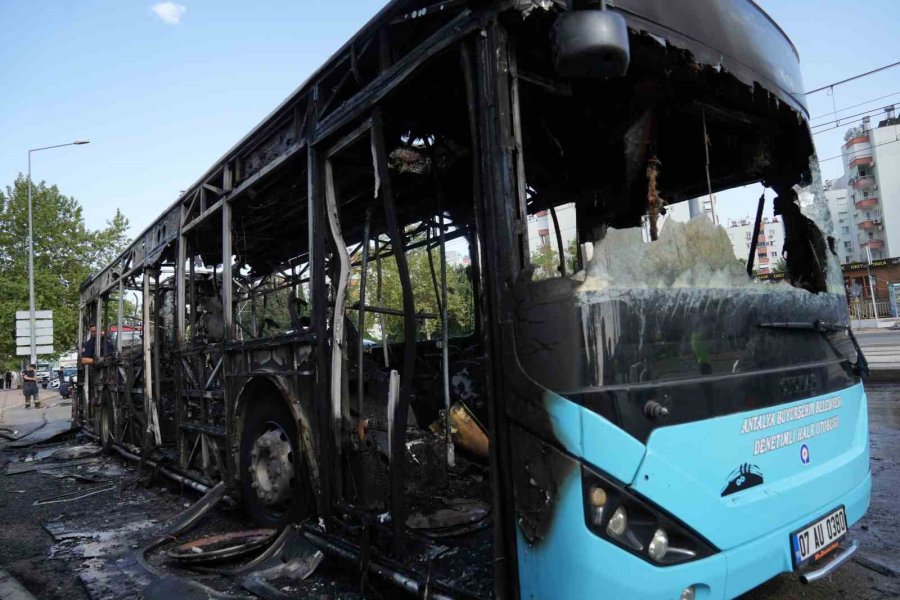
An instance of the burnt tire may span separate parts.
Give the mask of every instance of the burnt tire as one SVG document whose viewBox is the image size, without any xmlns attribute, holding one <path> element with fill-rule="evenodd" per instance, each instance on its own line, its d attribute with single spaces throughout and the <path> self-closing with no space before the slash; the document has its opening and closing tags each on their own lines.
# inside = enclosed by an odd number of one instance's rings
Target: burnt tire
<svg viewBox="0 0 900 600">
<path fill-rule="evenodd" d="M 312 504 L 306 465 L 298 440 L 297 425 L 287 405 L 282 401 L 266 400 L 249 405 L 245 416 L 240 445 L 240 476 L 242 496 L 246 510 L 256 523 L 264 527 L 279 528 L 288 523 L 298 521 L 309 515 Z M 273 445 L 283 457 L 278 460 L 265 454 Z M 274 463 L 274 473 L 266 467 Z M 261 441 L 270 441 L 268 448 Z"/>
<path fill-rule="evenodd" d="M 99 437 L 99 441 L 104 451 L 111 452 L 115 439 L 115 422 L 111 395 L 104 391 L 97 415 L 97 421 L 96 430 Z"/>
</svg>

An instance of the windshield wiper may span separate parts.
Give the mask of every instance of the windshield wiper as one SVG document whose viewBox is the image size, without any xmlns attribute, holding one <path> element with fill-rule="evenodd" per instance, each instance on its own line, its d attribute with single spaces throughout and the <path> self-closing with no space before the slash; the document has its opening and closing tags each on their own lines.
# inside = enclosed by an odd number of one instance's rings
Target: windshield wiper
<svg viewBox="0 0 900 600">
<path fill-rule="evenodd" d="M 820 320 L 810 322 L 777 322 L 759 323 L 758 327 L 764 328 L 783 329 L 811 330 L 824 333 L 838 331 L 850 331 L 849 325 L 831 323 Z"/>
<path fill-rule="evenodd" d="M 761 328 L 814 331 L 823 334 L 839 331 L 846 331 L 857 353 L 857 360 L 855 366 L 856 374 L 863 378 L 868 378 L 870 373 L 868 363 L 852 330 L 848 324 L 832 323 L 820 320 L 809 322 L 770 322 L 757 324 Z M 829 344 L 834 348 L 833 343 L 826 337 Z"/>
</svg>

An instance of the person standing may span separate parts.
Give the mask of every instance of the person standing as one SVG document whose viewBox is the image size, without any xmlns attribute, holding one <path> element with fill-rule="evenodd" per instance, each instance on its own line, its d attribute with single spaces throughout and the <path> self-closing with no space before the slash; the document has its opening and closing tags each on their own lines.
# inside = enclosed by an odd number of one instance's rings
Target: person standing
<svg viewBox="0 0 900 600">
<path fill-rule="evenodd" d="M 36 364 L 30 364 L 26 370 L 22 372 L 23 378 L 23 391 L 25 398 L 25 409 L 31 409 L 31 400 L 34 399 L 35 408 L 41 408 L 41 404 L 39 400 L 38 389 L 35 372 L 36 368 Z"/>
<path fill-rule="evenodd" d="M 90 326 L 89 331 L 89 337 L 82 346 L 80 354 L 80 361 L 82 365 L 93 365 L 95 360 L 96 340 L 96 326 Z"/>
<path fill-rule="evenodd" d="M 7 371 L 5 375 L 5 377 L 6 385 L 7 389 L 12 389 L 13 379 L 13 374 L 11 371 Z"/>
</svg>

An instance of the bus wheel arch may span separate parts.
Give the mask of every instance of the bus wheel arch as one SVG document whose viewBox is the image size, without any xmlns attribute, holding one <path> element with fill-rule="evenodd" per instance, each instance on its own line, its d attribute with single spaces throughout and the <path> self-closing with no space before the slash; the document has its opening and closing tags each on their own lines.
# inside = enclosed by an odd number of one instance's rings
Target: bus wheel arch
<svg viewBox="0 0 900 600">
<path fill-rule="evenodd" d="M 317 488 L 315 461 L 309 433 L 309 421 L 299 401 L 291 400 L 297 395 L 289 393 L 290 387 L 286 378 L 274 374 L 270 376 L 256 376 L 247 380 L 239 392 L 235 406 L 234 433 L 232 449 L 239 487 L 247 510 L 251 517 L 261 525 L 279 527 L 290 521 L 305 517 L 313 511 Z"/>
</svg>

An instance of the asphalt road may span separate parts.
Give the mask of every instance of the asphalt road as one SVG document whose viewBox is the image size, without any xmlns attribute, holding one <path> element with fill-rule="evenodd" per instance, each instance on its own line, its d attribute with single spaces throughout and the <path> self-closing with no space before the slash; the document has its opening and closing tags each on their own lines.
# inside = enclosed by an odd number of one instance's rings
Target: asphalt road
<svg viewBox="0 0 900 600">
<path fill-rule="evenodd" d="M 900 330 L 867 330 L 860 332 L 855 332 L 857 338 L 863 349 L 874 348 L 896 347 L 900 352 Z"/>
<path fill-rule="evenodd" d="M 825 579 L 805 586 L 793 575 L 782 575 L 742 596 L 742 600 L 776 600 L 800 598 L 855 600 L 884 600 L 900 598 L 900 521 L 897 517 L 900 512 L 900 384 L 872 384 L 867 387 L 870 423 L 871 467 L 873 475 L 873 486 L 870 507 L 865 517 L 851 528 L 850 537 L 860 540 L 861 547 L 855 559 Z M 896 332 L 884 333 L 873 333 L 868 341 L 883 341 Z"/>
<path fill-rule="evenodd" d="M 161 526 L 199 497 L 195 493 L 159 479 L 151 484 L 139 476 L 133 465 L 114 458 L 100 457 L 98 462 L 66 469 L 70 473 L 30 472 L 13 475 L 0 474 L 0 568 L 14 575 L 37 599 L 87 599 L 86 586 L 91 586 L 96 596 L 115 600 L 139 597 L 140 579 L 129 579 L 136 570 L 123 557 L 134 556 L 134 550 L 159 533 Z M 794 575 L 783 575 L 744 595 L 741 600 L 833 599 L 848 600 L 884 600 L 900 597 L 900 518 L 900 385 L 868 385 L 873 493 L 867 516 L 853 527 L 850 535 L 861 542 L 861 550 L 855 559 L 827 578 L 810 585 L 802 585 Z M 338 560 L 327 558 L 301 589 L 292 590 L 297 598 L 324 600 L 337 598 L 361 600 L 352 577 L 354 568 Z M 217 510 L 191 535 L 236 530 L 248 525 L 240 512 Z M 20 412 L 21 394 L 0 392 L 0 417 L 38 421 L 38 411 Z M 85 501 L 34 505 L 35 500 L 52 498 L 64 493 L 104 489 Z M 11 460 L 20 462 L 40 458 L 32 451 L 13 451 L 0 445 L 0 469 Z M 370 597 L 401 597 L 394 589 L 384 589 Z M 890 340 L 891 333 L 878 333 L 869 341 Z M 73 476 L 93 477 L 103 482 L 90 483 Z M 233 593 L 239 590 L 225 584 L 214 586 Z M 83 444 L 84 440 L 71 439 L 63 445 Z M 96 589 L 106 590 L 97 596 Z"/>
<path fill-rule="evenodd" d="M 856 333 L 857 338 L 871 369 L 881 371 L 879 380 L 883 381 L 887 380 L 900 384 L 900 330 L 866 330 Z"/>
</svg>

